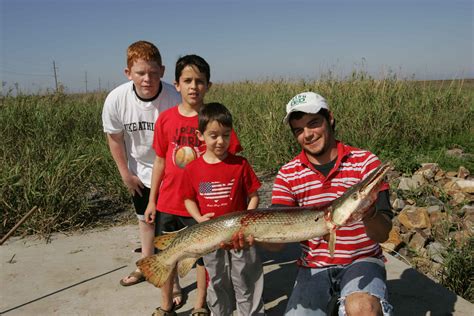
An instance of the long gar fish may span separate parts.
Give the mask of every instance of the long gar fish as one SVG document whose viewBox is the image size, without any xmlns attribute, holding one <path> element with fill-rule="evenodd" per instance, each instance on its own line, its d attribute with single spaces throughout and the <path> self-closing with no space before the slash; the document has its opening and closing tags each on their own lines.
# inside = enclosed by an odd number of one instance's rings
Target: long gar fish
<svg viewBox="0 0 474 316">
<path fill-rule="evenodd" d="M 321 207 L 283 207 L 236 212 L 215 218 L 186 228 L 176 233 L 160 236 L 155 239 L 155 244 L 158 248 L 163 250 L 157 254 L 137 261 L 137 265 L 148 281 L 160 288 L 168 278 L 176 265 L 180 278 L 190 271 L 196 260 L 204 255 L 216 250 L 220 247 L 221 242 L 229 242 L 235 233 L 241 232 L 246 236 L 252 235 L 255 241 L 271 243 L 286 243 L 302 241 L 330 234 L 329 245 L 331 256 L 334 252 L 336 233 L 336 228 L 362 219 L 376 200 L 385 175 L 389 168 L 389 164 L 384 164 L 375 169 L 363 180 L 349 189 L 340 197 L 328 205 Z"/>
</svg>

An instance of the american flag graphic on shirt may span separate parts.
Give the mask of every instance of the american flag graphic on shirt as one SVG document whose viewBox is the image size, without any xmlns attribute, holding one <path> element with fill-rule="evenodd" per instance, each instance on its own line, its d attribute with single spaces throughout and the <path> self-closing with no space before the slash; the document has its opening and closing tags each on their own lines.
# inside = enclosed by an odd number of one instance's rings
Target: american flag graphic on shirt
<svg viewBox="0 0 474 316">
<path fill-rule="evenodd" d="M 206 199 L 216 200 L 225 198 L 229 198 L 234 182 L 234 178 L 228 183 L 221 183 L 216 181 L 212 182 L 201 182 L 199 185 L 199 193 Z"/>
</svg>

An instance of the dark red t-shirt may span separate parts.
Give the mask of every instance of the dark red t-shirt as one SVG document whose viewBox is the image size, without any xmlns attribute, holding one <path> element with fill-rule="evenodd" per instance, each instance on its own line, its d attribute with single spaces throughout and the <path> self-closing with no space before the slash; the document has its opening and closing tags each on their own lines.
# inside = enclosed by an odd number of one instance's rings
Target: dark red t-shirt
<svg viewBox="0 0 474 316">
<path fill-rule="evenodd" d="M 208 213 L 214 212 L 216 217 L 233 212 L 247 209 L 248 200 L 248 196 L 257 191 L 261 184 L 247 160 L 243 157 L 228 154 L 228 156 L 221 162 L 214 164 L 209 164 L 201 157 L 186 166 L 182 184 L 183 196 L 196 202 L 202 215 Z"/>
<path fill-rule="evenodd" d="M 156 155 L 165 159 L 165 168 L 160 187 L 157 204 L 157 210 L 171 214 L 183 216 L 190 216 L 185 207 L 181 188 L 180 187 L 184 173 L 184 168 L 188 163 L 202 155 L 206 149 L 206 145 L 197 138 L 196 131 L 198 128 L 198 116 L 188 117 L 181 115 L 178 110 L 178 105 L 161 113 L 158 118 L 155 125 L 153 145 Z M 232 129 L 229 152 L 236 153 L 243 150 L 235 133 Z"/>
</svg>

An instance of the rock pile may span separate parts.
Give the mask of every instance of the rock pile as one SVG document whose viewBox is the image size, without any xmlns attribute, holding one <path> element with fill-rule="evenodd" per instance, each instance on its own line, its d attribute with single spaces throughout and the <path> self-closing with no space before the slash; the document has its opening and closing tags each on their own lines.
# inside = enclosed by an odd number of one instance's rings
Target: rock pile
<svg viewBox="0 0 474 316">
<path fill-rule="evenodd" d="M 458 248 L 468 241 L 474 231 L 474 179 L 470 174 L 469 170 L 461 166 L 457 172 L 444 172 L 436 163 L 426 163 L 410 177 L 394 173 L 390 175 L 391 193 L 392 191 L 391 201 L 393 209 L 396 215 L 393 220 L 393 227 L 388 241 L 383 244 L 384 249 L 407 260 L 419 270 L 437 281 L 443 265 L 447 246 L 453 241 Z"/>
</svg>

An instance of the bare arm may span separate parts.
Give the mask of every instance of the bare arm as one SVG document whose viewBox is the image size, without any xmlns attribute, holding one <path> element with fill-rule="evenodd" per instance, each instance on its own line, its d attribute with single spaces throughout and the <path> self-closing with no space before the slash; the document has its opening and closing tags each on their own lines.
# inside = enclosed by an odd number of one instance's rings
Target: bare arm
<svg viewBox="0 0 474 316">
<path fill-rule="evenodd" d="M 388 239 L 389 233 L 392 227 L 392 223 L 388 215 L 381 212 L 376 211 L 374 207 L 373 212 L 366 216 L 363 220 L 366 230 L 367 235 L 374 241 L 379 243 L 383 243 Z"/>
<path fill-rule="evenodd" d="M 374 241 L 380 243 L 384 242 L 388 239 L 389 233 L 392 227 L 391 217 L 393 214 L 391 210 L 389 190 L 384 190 L 379 192 L 377 198 L 376 202 L 372 208 L 368 213 L 363 220 L 366 230 L 367 235 Z"/>
<path fill-rule="evenodd" d="M 208 213 L 203 215 L 201 214 L 197 204 L 194 200 L 189 199 L 185 199 L 184 203 L 187 210 L 190 215 L 199 223 L 206 221 L 210 219 L 214 216 L 215 213 Z"/>
<path fill-rule="evenodd" d="M 159 187 L 163 176 L 165 165 L 165 159 L 161 157 L 156 156 L 155 160 L 153 164 L 151 183 L 150 194 L 148 204 L 144 215 L 145 217 L 145 221 L 150 224 L 154 222 L 156 214 L 156 204 L 158 196 Z"/>
<path fill-rule="evenodd" d="M 259 203 L 259 198 L 258 193 L 256 190 L 255 192 L 249 195 L 249 200 L 248 204 L 247 209 L 248 210 L 256 209 L 257 208 Z"/>
<path fill-rule="evenodd" d="M 116 164 L 122 179 L 128 191 L 132 194 L 136 191 L 140 196 L 142 195 L 141 190 L 144 186 L 140 179 L 128 169 L 126 153 L 125 145 L 124 140 L 124 136 L 123 132 L 116 134 L 107 134 L 107 138 L 110 151 L 113 158 Z"/>
</svg>

